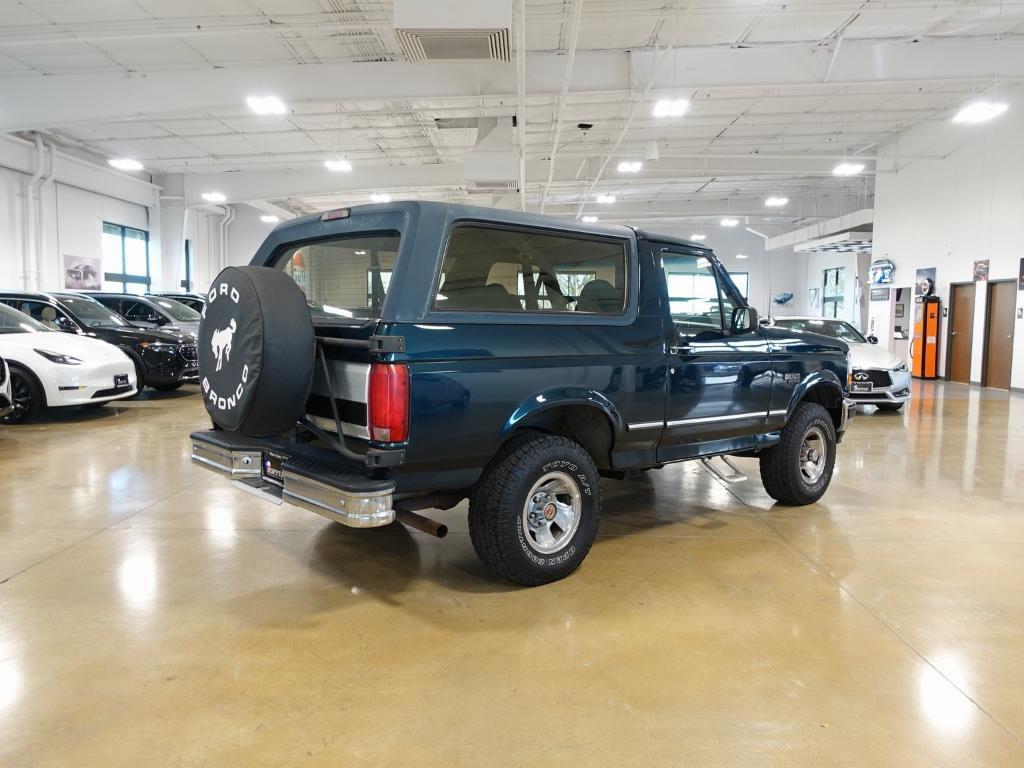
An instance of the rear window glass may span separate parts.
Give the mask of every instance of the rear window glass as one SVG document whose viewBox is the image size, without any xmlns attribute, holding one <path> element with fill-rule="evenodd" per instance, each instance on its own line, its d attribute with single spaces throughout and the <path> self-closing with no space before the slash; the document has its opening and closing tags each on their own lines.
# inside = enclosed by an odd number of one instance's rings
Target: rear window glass
<svg viewBox="0 0 1024 768">
<path fill-rule="evenodd" d="M 576 312 L 593 314 L 622 315 L 626 304 L 626 247 L 621 241 L 565 236 L 538 232 L 475 226 L 459 226 L 452 230 L 443 261 L 441 279 L 433 307 L 440 310 L 518 312 Z"/>
<path fill-rule="evenodd" d="M 378 319 L 391 279 L 396 261 L 400 237 L 398 232 L 357 234 L 298 245 L 288 249 L 278 258 L 277 267 L 289 275 L 304 292 L 314 320 L 331 321 Z"/>
</svg>

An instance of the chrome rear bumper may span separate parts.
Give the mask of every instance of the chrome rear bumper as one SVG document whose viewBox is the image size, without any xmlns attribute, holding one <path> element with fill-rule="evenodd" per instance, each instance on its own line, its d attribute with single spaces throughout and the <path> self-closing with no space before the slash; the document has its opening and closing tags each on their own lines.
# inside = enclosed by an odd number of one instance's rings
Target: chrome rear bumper
<svg viewBox="0 0 1024 768">
<path fill-rule="evenodd" d="M 850 422 L 854 417 L 856 413 L 857 403 L 849 398 L 843 398 L 841 420 L 837 433 L 837 437 L 840 441 Z"/>
<path fill-rule="evenodd" d="M 290 456 L 281 464 L 279 481 L 271 481 L 263 476 L 264 450 L 288 456 L 286 449 L 217 429 L 191 433 L 192 462 L 234 480 L 242 480 L 251 485 L 262 486 L 279 495 L 282 500 L 351 527 L 366 528 L 388 525 L 395 520 L 393 501 L 394 481 L 374 479 L 354 466 L 346 465 L 341 461 L 329 463 L 301 456 Z"/>
</svg>

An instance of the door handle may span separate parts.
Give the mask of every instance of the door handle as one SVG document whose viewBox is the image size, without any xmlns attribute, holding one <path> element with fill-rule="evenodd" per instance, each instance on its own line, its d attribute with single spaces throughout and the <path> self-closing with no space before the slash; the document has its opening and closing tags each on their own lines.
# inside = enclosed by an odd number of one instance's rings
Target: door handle
<svg viewBox="0 0 1024 768">
<path fill-rule="evenodd" d="M 692 348 L 686 344 L 682 344 L 680 345 L 670 345 L 668 349 L 671 354 L 680 354 L 685 351 L 688 351 Z"/>
<path fill-rule="evenodd" d="M 952 331 L 951 334 L 952 336 L 956 336 L 957 334 L 957 332 L 956 331 Z"/>
</svg>

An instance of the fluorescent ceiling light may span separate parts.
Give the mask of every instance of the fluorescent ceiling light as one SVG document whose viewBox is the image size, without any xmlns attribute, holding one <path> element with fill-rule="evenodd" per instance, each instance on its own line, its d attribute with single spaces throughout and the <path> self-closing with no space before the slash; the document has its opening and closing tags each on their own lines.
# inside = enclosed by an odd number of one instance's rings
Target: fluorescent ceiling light
<svg viewBox="0 0 1024 768">
<path fill-rule="evenodd" d="M 348 172 L 352 171 L 352 165 L 347 159 L 330 159 L 324 161 L 324 166 L 329 170 L 333 172 Z"/>
<path fill-rule="evenodd" d="M 355 250 L 353 255 L 362 256 L 367 255 L 367 251 L 365 250 Z"/>
<path fill-rule="evenodd" d="M 276 97 L 268 95 L 269 96 L 251 96 L 247 98 L 246 102 L 250 109 L 258 115 L 281 115 L 286 114 L 287 108 L 283 101 Z"/>
<path fill-rule="evenodd" d="M 280 217 L 272 214 L 265 214 L 260 216 L 260 220 L 265 223 L 280 223 Z"/>
<path fill-rule="evenodd" d="M 640 171 L 643 165 L 641 161 L 623 161 L 618 164 L 617 168 L 620 173 L 635 173 Z"/>
<path fill-rule="evenodd" d="M 107 160 L 110 165 L 116 169 L 124 171 L 138 171 L 143 169 L 143 165 L 139 161 L 128 158 L 115 158 Z"/>
<path fill-rule="evenodd" d="M 720 225 L 724 227 L 734 227 L 739 224 L 739 220 L 732 218 L 725 217 L 720 220 Z"/>
<path fill-rule="evenodd" d="M 371 196 L 371 200 L 376 203 L 385 203 L 390 202 L 391 198 L 389 194 L 385 193 L 373 193 Z"/>
<path fill-rule="evenodd" d="M 586 223 L 594 223 L 598 221 L 598 217 L 593 215 L 587 215 L 582 217 L 582 221 Z"/>
<path fill-rule="evenodd" d="M 689 101 L 684 98 L 679 98 L 675 99 L 662 99 L 657 101 L 653 109 L 653 115 L 656 117 L 678 117 L 683 115 L 686 111 L 689 105 Z"/>
<path fill-rule="evenodd" d="M 1003 102 L 995 102 L 987 100 L 981 100 L 965 104 L 953 118 L 953 122 L 958 123 L 976 124 L 990 120 L 1004 113 L 1008 108 L 1008 104 Z"/>
<path fill-rule="evenodd" d="M 747 259 L 749 255 L 739 253 L 735 255 L 736 260 L 737 259 Z"/>
<path fill-rule="evenodd" d="M 839 176 L 853 176 L 859 174 L 865 169 L 865 165 L 861 163 L 852 163 L 844 162 L 835 166 L 833 170 L 833 174 Z"/>
<path fill-rule="evenodd" d="M 223 193 L 219 192 L 207 192 L 202 194 L 202 198 L 208 202 L 215 203 L 220 203 L 225 201 L 226 197 Z"/>
<path fill-rule="evenodd" d="M 690 239 L 693 241 L 702 241 L 706 239 L 706 235 L 696 233 L 691 235 Z"/>
<path fill-rule="evenodd" d="M 786 197 L 771 196 L 766 199 L 764 204 L 768 207 L 782 207 L 789 203 L 789 199 Z"/>
<path fill-rule="evenodd" d="M 602 194 L 597 196 L 596 201 L 601 204 L 611 204 L 615 203 L 616 199 L 615 195 Z"/>
</svg>

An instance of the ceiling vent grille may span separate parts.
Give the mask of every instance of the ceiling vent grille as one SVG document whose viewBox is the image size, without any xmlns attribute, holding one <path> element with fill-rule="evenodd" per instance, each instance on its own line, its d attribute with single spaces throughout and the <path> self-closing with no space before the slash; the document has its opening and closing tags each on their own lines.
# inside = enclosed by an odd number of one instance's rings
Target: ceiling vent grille
<svg viewBox="0 0 1024 768">
<path fill-rule="evenodd" d="M 407 59 L 413 62 L 436 61 L 498 61 L 507 63 L 511 62 L 510 51 L 509 29 L 397 29 L 396 33 Z"/>
</svg>

